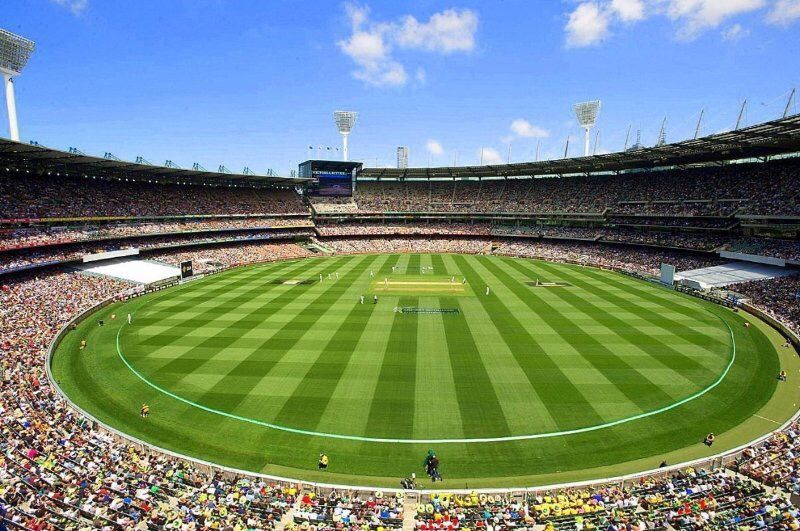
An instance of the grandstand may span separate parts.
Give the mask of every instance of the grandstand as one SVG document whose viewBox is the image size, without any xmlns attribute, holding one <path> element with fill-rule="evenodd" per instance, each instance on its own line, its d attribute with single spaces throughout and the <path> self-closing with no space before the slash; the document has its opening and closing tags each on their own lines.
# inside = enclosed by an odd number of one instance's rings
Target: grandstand
<svg viewBox="0 0 800 531">
<path fill-rule="evenodd" d="M 598 264 L 644 275 L 654 275 L 663 261 L 686 271 L 728 262 L 718 255 L 726 249 L 784 258 L 789 279 L 800 256 L 797 241 L 789 238 L 799 221 L 796 217 L 798 164 L 792 157 L 766 162 L 589 177 L 431 182 L 407 179 L 372 182 L 367 168 L 354 200 L 327 209 L 288 189 L 258 185 L 242 196 L 238 186 L 207 195 L 208 182 L 169 189 L 170 203 L 148 201 L 151 187 L 176 186 L 79 177 L 54 181 L 24 157 L 6 156 L 2 185 L 4 304 L 18 317 L 3 326 L 6 355 L 19 361 L 38 359 L 61 325 L 92 304 L 120 293 L 136 294 L 144 285 L 121 282 L 113 271 L 95 270 L 91 277 L 62 270 L 84 253 L 138 246 L 146 259 L 175 265 L 191 259 L 198 274 L 209 273 L 241 264 L 310 256 L 304 242 L 316 241 L 336 253 L 437 252 L 488 253 Z M 139 457 L 179 475 L 151 477 L 150 493 L 142 498 L 141 486 L 119 478 L 105 487 L 115 494 L 86 501 L 45 497 L 26 505 L 15 505 L 3 517 L 17 523 L 43 516 L 65 527 L 91 518 L 122 526 L 139 512 L 157 505 L 150 518 L 169 520 L 180 507 L 208 507 L 195 496 L 210 485 L 229 496 L 261 481 L 245 515 L 252 525 L 270 527 L 288 515 L 300 526 L 305 521 L 334 523 L 345 509 L 352 524 L 366 518 L 398 529 L 408 520 L 421 529 L 436 528 L 435 521 L 444 519 L 456 527 L 471 526 L 487 518 L 522 525 L 550 522 L 559 527 L 579 521 L 601 523 L 610 518 L 681 527 L 713 511 L 715 522 L 791 525 L 797 512 L 779 492 L 794 493 L 798 482 L 791 455 L 797 436 L 794 424 L 719 461 L 668 469 L 658 478 L 632 481 L 622 489 L 603 484 L 567 490 L 548 489 L 519 494 L 465 494 L 450 498 L 432 494 L 423 498 L 419 512 L 390 492 L 377 501 L 369 491 L 358 501 L 312 487 L 298 489 L 273 479 L 225 479 L 185 461 L 148 452 Z M 49 384 L 39 362 L 6 364 L 6 379 L 25 383 L 5 388 L 5 410 L 17 409 L 14 422 L 4 422 L 3 443 L 17 453 L 7 458 L 4 471 L 25 480 L 13 490 L 21 500 L 38 485 L 46 485 L 54 472 L 39 465 L 50 433 L 23 419 L 48 415 L 76 440 L 92 441 L 49 456 L 57 472 L 73 461 L 108 466 L 105 456 L 123 451 L 99 424 L 83 424 Z M 733 288 L 790 328 L 799 321 L 791 304 L 784 309 L 753 289 L 773 281 L 757 280 Z M 208 521 L 232 522 L 219 506 L 205 509 Z M 26 329 L 26 323 L 45 308 L 46 329 Z M 182 496 L 179 507 L 161 506 L 162 492 Z M 47 409 L 34 406 L 27 397 L 46 389 Z M 698 514 L 673 509 L 690 503 L 706 508 Z M 720 469 L 720 462 L 756 480 L 742 479 Z M 81 477 L 83 465 L 69 472 L 68 483 Z M 754 218 L 780 204 L 780 215 Z M 71 301 L 61 309 L 49 306 L 48 300 Z M 138 502 L 125 504 L 125 496 L 137 493 Z M 75 195 L 72 181 L 85 191 Z M 13 441 L 38 440 L 34 446 Z M 132 205 L 125 197 L 144 198 Z"/>
<path fill-rule="evenodd" d="M 781 118 L 679 142 L 576 158 L 474 166 L 381 168 L 327 161 L 306 161 L 310 178 L 179 168 L 0 140 L 0 530 L 147 529 L 455 530 L 460 529 L 800 529 L 800 356 L 800 115 L 787 113 Z M 310 167 L 335 176 L 345 195 L 325 196 Z M 443 478 L 429 468 L 434 450 L 442 459 Z M 664 265 L 675 266 L 674 283 L 660 276 Z"/>
</svg>

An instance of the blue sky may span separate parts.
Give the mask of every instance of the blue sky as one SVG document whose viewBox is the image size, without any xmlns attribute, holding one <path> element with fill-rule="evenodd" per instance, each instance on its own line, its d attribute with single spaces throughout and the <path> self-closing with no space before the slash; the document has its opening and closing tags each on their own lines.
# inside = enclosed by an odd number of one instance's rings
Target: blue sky
<svg viewBox="0 0 800 531">
<path fill-rule="evenodd" d="M 341 145 L 330 115 L 334 109 L 357 110 L 360 116 L 350 140 L 351 157 L 371 165 L 393 165 L 397 145 L 410 146 L 412 165 L 473 164 L 506 161 L 510 144 L 512 161 L 530 160 L 539 143 L 542 158 L 561 158 L 567 136 L 572 136 L 570 155 L 580 155 L 580 133 L 570 107 L 576 101 L 601 99 L 599 152 L 621 150 L 629 123 L 647 145 L 655 142 L 662 119 L 667 116 L 667 139 L 672 142 L 692 135 L 701 108 L 705 108 L 704 134 L 732 128 L 743 98 L 748 98 L 747 124 L 780 116 L 791 88 L 800 84 L 800 0 L 449 0 L 334 2 L 186 0 L 4 0 L 0 26 L 37 41 L 37 50 L 15 85 L 22 138 L 62 149 L 72 146 L 101 157 L 106 150 L 131 161 L 138 155 L 161 165 L 167 158 L 186 168 L 197 162 L 211 170 L 222 164 L 237 172 L 247 165 L 259 174 L 271 167 L 283 175 L 310 156 L 309 147 Z M 2 105 L 0 135 L 7 136 L 5 109 Z"/>
</svg>

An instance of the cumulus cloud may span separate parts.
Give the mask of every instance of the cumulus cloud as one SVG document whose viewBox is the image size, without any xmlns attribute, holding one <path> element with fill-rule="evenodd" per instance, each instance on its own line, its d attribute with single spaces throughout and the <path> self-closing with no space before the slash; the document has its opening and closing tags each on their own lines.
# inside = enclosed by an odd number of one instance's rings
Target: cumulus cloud
<svg viewBox="0 0 800 531">
<path fill-rule="evenodd" d="M 426 144 L 426 149 L 431 155 L 438 156 L 442 155 L 444 153 L 444 149 L 439 141 L 433 139 L 429 139 Z"/>
<path fill-rule="evenodd" d="M 634 22 L 644 19 L 645 7 L 643 0 L 612 0 L 610 6 L 611 10 L 624 22 Z"/>
<path fill-rule="evenodd" d="M 677 32 L 677 38 L 684 40 L 691 40 L 697 37 L 706 30 L 717 27 L 730 18 L 745 13 L 754 11 L 763 8 L 766 4 L 766 0 L 669 0 L 667 8 L 668 17 L 681 24 Z"/>
<path fill-rule="evenodd" d="M 531 138 L 544 138 L 549 136 L 549 131 L 541 127 L 532 124 L 528 121 L 524 119 L 518 118 L 513 121 L 510 126 L 510 130 L 518 137 Z"/>
<path fill-rule="evenodd" d="M 395 86 L 404 85 L 409 79 L 405 66 L 394 57 L 393 52 L 396 48 L 408 51 L 425 51 L 433 53 L 446 54 L 471 51 L 475 46 L 475 35 L 478 24 L 478 16 L 474 11 L 467 9 L 449 9 L 432 15 L 427 22 L 422 22 L 409 15 L 402 17 L 399 22 L 371 22 L 369 7 L 355 4 L 346 4 L 345 9 L 353 31 L 348 38 L 336 42 L 341 51 L 355 62 L 357 68 L 353 73 L 354 77 L 368 84 L 378 86 Z M 417 68 L 414 79 L 423 84 L 426 80 L 425 71 L 421 68 Z"/>
<path fill-rule="evenodd" d="M 444 53 L 450 53 L 458 51 L 471 51 L 475 45 L 475 34 L 478 24 L 478 16 L 474 11 L 468 10 L 449 9 L 442 12 L 433 14 L 427 22 L 420 22 L 413 16 L 406 16 L 396 28 L 396 41 L 399 46 L 406 48 L 415 48 Z"/>
<path fill-rule="evenodd" d="M 766 19 L 769 23 L 778 25 L 787 26 L 800 18 L 800 0 L 778 0 L 771 9 L 767 15 Z"/>
<path fill-rule="evenodd" d="M 767 22 L 778 25 L 788 25 L 800 18 L 800 0 L 582 0 L 569 14 L 565 30 L 567 47 L 583 47 L 595 45 L 612 35 L 615 25 L 624 24 L 631 25 L 655 16 L 665 18 L 675 24 L 675 36 L 678 40 L 691 41 L 708 31 L 718 28 L 738 17 L 769 9 L 766 15 Z M 749 33 L 742 24 L 736 23 L 721 32 L 723 40 L 734 41 Z"/>
<path fill-rule="evenodd" d="M 724 41 L 734 42 L 739 40 L 745 37 L 749 34 L 749 30 L 746 29 L 737 23 L 731 26 L 722 32 L 722 36 Z"/>
<path fill-rule="evenodd" d="M 585 2 L 578 5 L 575 10 L 571 13 L 565 28 L 567 33 L 567 43 L 568 47 L 583 47 L 597 44 L 609 34 L 609 27 L 611 20 L 609 11 L 596 2 Z"/>
<path fill-rule="evenodd" d="M 478 154 L 482 159 L 484 165 L 491 165 L 504 164 L 505 162 L 501 155 L 496 149 L 489 147 L 484 147 L 479 150 Z"/>
<path fill-rule="evenodd" d="M 68 9 L 72 14 L 77 16 L 81 14 L 88 8 L 89 4 L 89 0 L 50 0 L 56 4 L 62 6 Z"/>
</svg>

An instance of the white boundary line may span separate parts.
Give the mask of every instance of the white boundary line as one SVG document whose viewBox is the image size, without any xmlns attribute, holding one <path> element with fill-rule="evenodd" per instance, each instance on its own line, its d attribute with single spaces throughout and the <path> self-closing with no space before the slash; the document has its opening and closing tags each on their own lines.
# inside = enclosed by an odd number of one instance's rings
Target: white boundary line
<svg viewBox="0 0 800 531">
<path fill-rule="evenodd" d="M 209 407 L 176 394 L 151 381 L 137 370 L 127 359 L 120 346 L 120 335 L 126 323 L 121 324 L 116 335 L 116 348 L 118 356 L 126 367 L 145 384 L 167 396 L 195 408 L 214 414 L 239 421 L 276 430 L 297 434 L 334 439 L 378 443 L 407 444 L 441 444 L 460 443 L 467 444 L 504 442 L 550 438 L 591 432 L 624 424 L 670 411 L 704 395 L 718 386 L 728 374 L 736 358 L 736 345 L 733 331 L 728 322 L 720 316 L 712 313 L 727 326 L 731 343 L 731 355 L 728 363 L 720 376 L 709 386 L 687 397 L 667 406 L 621 419 L 597 425 L 561 431 L 499 437 L 418 439 L 372 437 L 312 431 L 284 426 L 243 416 Z"/>
<path fill-rule="evenodd" d="M 800 410 L 797 411 L 778 428 L 746 443 L 711 456 L 696 459 L 661 468 L 643 470 L 631 474 L 586 480 L 536 486 L 526 486 L 502 488 L 428 489 L 412 490 L 364 485 L 353 485 L 318 482 L 267 474 L 230 467 L 172 451 L 142 440 L 116 429 L 102 422 L 72 402 L 59 385 L 52 374 L 51 363 L 55 348 L 71 325 L 82 317 L 94 312 L 114 301 L 114 296 L 78 314 L 63 326 L 49 346 L 45 362 L 45 370 L 49 381 L 62 400 L 78 413 L 93 422 L 104 430 L 128 442 L 168 456 L 220 471 L 246 477 L 252 477 L 290 484 L 299 484 L 314 488 L 336 489 L 341 490 L 380 491 L 400 494 L 411 492 L 418 494 L 432 495 L 447 492 L 455 494 L 486 493 L 503 493 L 507 494 L 531 492 L 552 491 L 561 489 L 621 483 L 639 478 L 669 473 L 689 467 L 711 464 L 715 461 L 733 457 L 749 447 L 764 442 L 775 434 L 783 430 L 800 417 Z M 567 261 L 557 262 L 549 258 L 516 256 L 521 259 L 547 261 L 557 263 L 572 263 Z M 265 261 L 246 264 L 238 264 L 234 267 L 252 266 L 272 261 Z M 576 264 L 604 270 L 608 268 L 591 264 Z M 221 273 L 227 270 L 220 270 L 211 274 Z M 757 317 L 754 312 L 748 312 Z M 775 321 L 785 327 L 780 321 Z"/>
</svg>

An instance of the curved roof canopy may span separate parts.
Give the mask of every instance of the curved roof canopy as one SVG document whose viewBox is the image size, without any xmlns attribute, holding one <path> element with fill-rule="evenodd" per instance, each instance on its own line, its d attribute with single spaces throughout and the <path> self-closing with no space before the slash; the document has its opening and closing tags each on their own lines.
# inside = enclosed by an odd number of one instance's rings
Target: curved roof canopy
<svg viewBox="0 0 800 531">
<path fill-rule="evenodd" d="M 291 186 L 304 184 L 308 179 L 247 174 L 226 173 L 144 164 L 90 156 L 77 152 L 66 152 L 35 145 L 20 143 L 0 138 L 0 166 L 11 167 L 41 172 L 63 173 L 102 178 L 119 178 L 171 183 L 224 186 L 232 185 L 243 186 Z"/>
<path fill-rule="evenodd" d="M 751 158 L 756 158 L 800 152 L 800 113 L 788 117 L 732 131 L 660 146 L 594 156 L 497 165 L 393 169 L 389 168 L 364 168 L 357 176 L 364 179 L 429 179 L 502 177 L 577 174 L 587 174 L 597 172 L 616 172 L 628 170 L 678 166 Z"/>
</svg>

